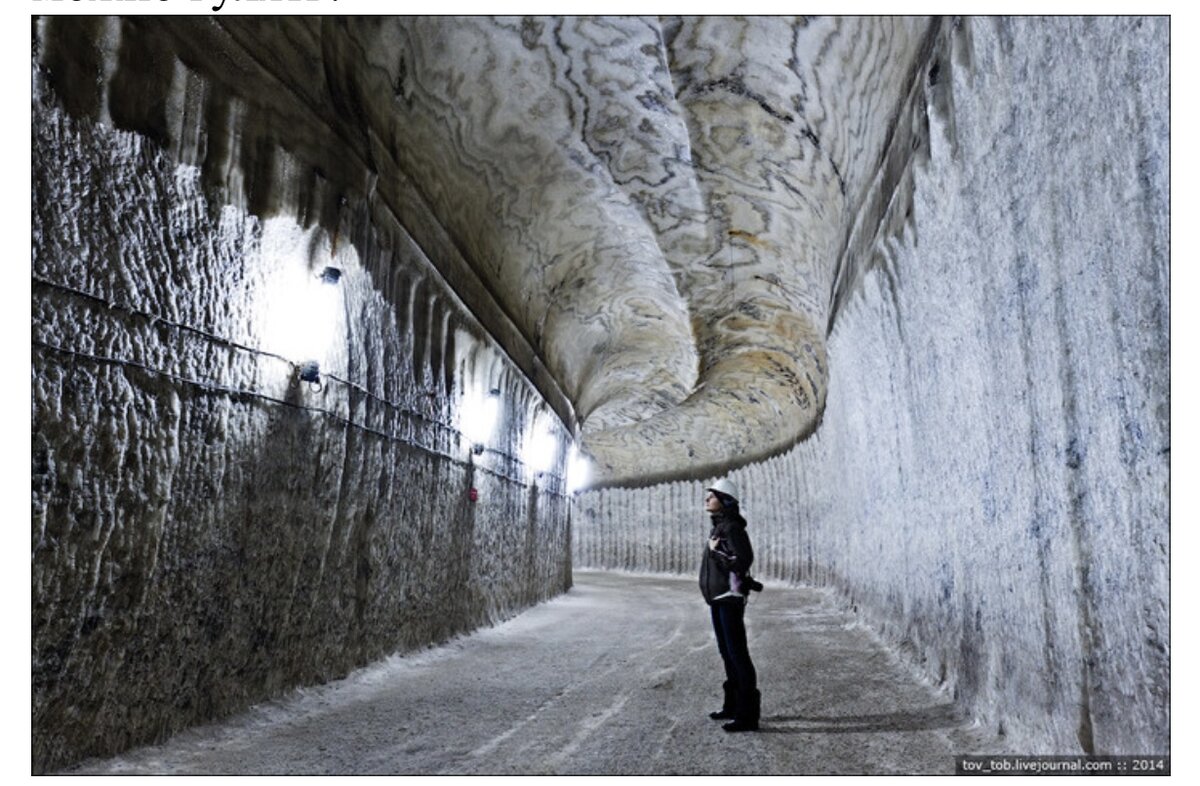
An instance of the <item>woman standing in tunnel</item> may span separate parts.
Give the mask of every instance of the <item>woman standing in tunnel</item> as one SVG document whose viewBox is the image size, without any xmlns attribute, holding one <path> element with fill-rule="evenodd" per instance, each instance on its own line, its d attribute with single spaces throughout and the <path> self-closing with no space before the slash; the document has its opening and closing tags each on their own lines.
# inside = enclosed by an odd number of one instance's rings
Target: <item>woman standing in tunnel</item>
<svg viewBox="0 0 1200 786">
<path fill-rule="evenodd" d="M 744 620 L 746 597 L 753 582 L 749 570 L 754 558 L 744 519 L 740 514 L 737 487 L 729 479 L 720 479 L 706 489 L 705 508 L 711 514 L 712 527 L 700 566 L 700 587 L 706 602 L 710 606 L 713 625 L 725 670 L 724 703 L 721 711 L 709 713 L 712 719 L 733 719 L 721 727 L 728 732 L 757 730 L 760 716 L 760 696 L 756 683 L 756 671 L 748 651 Z"/>
</svg>

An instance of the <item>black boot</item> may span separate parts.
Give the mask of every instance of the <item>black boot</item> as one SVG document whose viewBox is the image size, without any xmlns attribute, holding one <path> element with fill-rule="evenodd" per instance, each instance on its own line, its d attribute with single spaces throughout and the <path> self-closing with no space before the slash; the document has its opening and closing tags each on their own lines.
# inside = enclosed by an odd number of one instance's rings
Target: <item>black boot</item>
<svg viewBox="0 0 1200 786">
<path fill-rule="evenodd" d="M 760 709 L 760 692 L 756 690 L 746 697 L 745 701 L 738 704 L 734 720 L 730 723 L 723 724 L 722 728 L 727 732 L 757 731 L 759 727 Z"/>
<path fill-rule="evenodd" d="M 732 719 L 736 717 L 737 697 L 736 683 L 728 680 L 723 683 L 724 701 L 722 709 L 717 712 L 710 712 L 708 716 L 712 719 Z"/>
</svg>

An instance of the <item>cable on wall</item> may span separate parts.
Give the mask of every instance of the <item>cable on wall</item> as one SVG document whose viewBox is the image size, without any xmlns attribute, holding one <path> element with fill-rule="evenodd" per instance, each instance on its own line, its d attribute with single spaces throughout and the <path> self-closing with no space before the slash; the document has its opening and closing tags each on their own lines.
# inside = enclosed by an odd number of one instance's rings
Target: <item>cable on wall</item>
<svg viewBox="0 0 1200 786">
<path fill-rule="evenodd" d="M 298 410 L 330 417 L 345 426 L 378 436 L 393 442 L 416 448 L 425 452 L 448 460 L 460 466 L 471 466 L 471 463 L 444 452 L 435 449 L 356 422 L 330 410 L 291 402 L 261 393 L 187 378 L 133 361 L 97 355 L 57 346 L 32 338 L 33 346 L 57 353 L 89 360 L 101 364 L 132 368 L 204 390 L 230 396 L 260 400 Z M 480 465 L 473 465 L 476 469 L 508 481 L 522 485 L 529 485 L 523 480 Z M 565 498 L 570 496 L 559 491 L 543 488 L 546 493 Z M 562 476 L 549 473 L 544 473 L 560 481 Z"/>
<path fill-rule="evenodd" d="M 294 370 L 299 369 L 299 364 L 279 354 L 240 343 L 197 327 L 184 324 L 122 304 L 116 303 L 94 294 L 34 275 L 31 280 L 36 284 L 99 304 L 107 309 L 121 312 L 142 318 L 156 325 L 162 325 L 200 336 L 213 342 L 234 349 L 278 360 L 287 364 Z M 421 413 L 372 393 L 364 387 L 354 382 L 329 373 L 323 373 L 326 377 L 348 386 L 390 407 L 400 413 L 450 431 L 456 434 L 460 434 L 459 430 L 450 425 L 429 417 Z"/>
<path fill-rule="evenodd" d="M 171 320 L 158 315 L 116 302 L 92 293 L 33 274 L 31 278 L 34 284 L 95 303 L 109 310 L 121 312 L 144 319 L 154 325 L 161 325 L 199 336 L 219 345 L 280 361 L 289 365 L 294 371 L 299 368 L 298 364 L 282 355 L 238 342 L 203 329 Z M 400 414 L 450 432 L 461 439 L 466 437 L 460 429 L 405 406 L 375 394 L 362 385 L 326 371 L 324 377 L 339 383 L 385 405 Z M 527 463 L 520 458 L 504 451 L 488 446 L 483 450 L 523 466 Z M 325 412 L 335 417 L 342 417 L 331 411 L 318 408 L 307 408 L 313 411 Z M 302 406 L 264 396 L 269 400 L 295 407 Z M 252 391 L 238 391 L 239 395 L 263 396 Z M 541 474 L 561 480 L 562 476 L 547 471 Z M 234 393 L 235 389 L 211 386 L 230 394 Z M 145 367 L 141 367 L 148 371 L 169 376 L 168 372 L 161 372 Z M 130 361 L 121 361 L 110 358 L 111 362 L 137 364 Z M 197 385 L 210 384 L 184 380 Z M 68 353 L 74 350 L 60 350 Z"/>
<path fill-rule="evenodd" d="M 32 345 L 54 352 L 87 359 L 98 363 L 132 368 L 204 390 L 234 397 L 250 398 L 333 418 L 344 425 L 447 459 L 460 466 L 468 466 L 472 463 L 414 441 L 406 440 L 353 421 L 332 410 L 295 403 L 254 391 L 190 379 L 134 361 L 91 354 L 32 339 Z M 156 315 L 114 302 L 88 292 L 34 275 L 32 279 L 35 284 L 99 304 L 107 309 L 133 315 L 149 321 L 196 335 L 223 346 L 278 360 L 296 369 L 296 364 L 283 356 L 234 341 L 202 329 L 163 318 Z M 460 430 L 372 393 L 363 386 L 332 374 L 325 376 L 381 403 L 398 413 L 452 433 L 461 439 L 465 437 Z M 525 481 L 502 472 L 479 465 L 473 465 L 478 469 L 496 477 L 523 485 L 528 485 Z M 487 451 L 523 466 L 525 462 L 511 454 L 489 447 Z M 541 473 L 562 483 L 563 477 L 554 473 Z M 569 496 L 559 491 L 543 488 L 548 493 L 562 497 Z"/>
</svg>

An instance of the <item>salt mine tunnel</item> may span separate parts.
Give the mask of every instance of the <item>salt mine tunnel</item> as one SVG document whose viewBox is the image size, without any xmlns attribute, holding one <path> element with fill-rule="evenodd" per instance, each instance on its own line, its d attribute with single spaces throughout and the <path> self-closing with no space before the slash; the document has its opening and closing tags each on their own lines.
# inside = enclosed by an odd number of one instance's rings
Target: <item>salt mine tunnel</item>
<svg viewBox="0 0 1200 786">
<path fill-rule="evenodd" d="M 557 670 L 549 637 L 560 629 L 586 652 L 612 637 L 571 622 L 519 627 L 526 616 L 612 591 L 648 631 L 677 614 L 682 644 L 656 643 L 662 680 L 622 678 L 622 700 L 603 713 L 557 722 L 581 731 L 525 771 L 790 771 L 789 754 L 836 737 L 794 719 L 836 718 L 838 700 L 873 705 L 864 683 L 824 689 L 815 674 L 844 675 L 863 643 L 790 667 L 820 645 L 786 621 L 818 597 L 831 635 L 854 635 L 938 698 L 980 753 L 1169 755 L 1169 20 L 1165 18 L 420 18 L 45 16 L 32 21 L 32 768 L 41 773 L 106 760 L 384 662 L 514 624 L 510 645 Z M 726 476 L 738 484 L 765 592 L 745 613 L 763 688 L 763 728 L 791 734 L 726 735 L 697 713 L 720 694 L 719 659 L 695 575 L 708 528 L 701 501 L 708 482 Z M 670 744 L 756 752 L 757 759 L 577 761 L 588 743 L 652 716 L 693 736 Z M 442 676 L 398 692 L 450 712 L 470 687 Z M 906 729 L 862 722 L 859 772 L 883 767 L 871 739 L 915 746 Z M 475 748 L 478 772 L 508 768 L 483 756 L 544 732 L 511 726 Z M 422 772 L 412 745 L 377 763 L 378 771 Z M 554 699 L 530 693 L 495 703 L 525 718 Z"/>
</svg>

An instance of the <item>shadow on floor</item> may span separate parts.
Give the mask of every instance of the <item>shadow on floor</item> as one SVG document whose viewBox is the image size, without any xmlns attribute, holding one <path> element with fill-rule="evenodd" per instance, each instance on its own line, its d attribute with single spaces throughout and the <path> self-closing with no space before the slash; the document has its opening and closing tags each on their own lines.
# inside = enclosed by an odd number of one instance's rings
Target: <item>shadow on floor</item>
<svg viewBox="0 0 1200 786">
<path fill-rule="evenodd" d="M 966 717 L 952 702 L 914 710 L 886 714 L 852 715 L 838 717 L 803 715 L 780 715 L 763 717 L 760 732 L 769 733 L 829 733 L 904 732 L 921 731 L 955 727 L 966 723 Z"/>
</svg>

